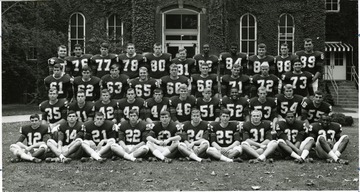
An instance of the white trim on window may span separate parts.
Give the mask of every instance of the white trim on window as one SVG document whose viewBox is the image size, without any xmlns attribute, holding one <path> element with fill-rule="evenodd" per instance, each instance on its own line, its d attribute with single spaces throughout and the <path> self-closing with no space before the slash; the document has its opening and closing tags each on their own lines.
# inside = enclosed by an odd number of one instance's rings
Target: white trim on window
<svg viewBox="0 0 360 192">
<path fill-rule="evenodd" d="M 85 39 L 86 33 L 85 35 L 86 26 L 86 22 L 85 17 L 82 13 L 78 12 L 74 12 L 76 13 L 71 14 L 69 18 L 69 22 L 68 37 L 68 54 L 71 55 L 72 49 L 72 41 L 77 41 L 73 44 L 78 44 L 76 43 L 82 44 L 78 41 L 83 41 L 83 43 L 82 43 L 84 54 L 85 52 Z M 79 19 L 83 19 L 83 25 L 80 27 L 83 27 L 83 37 L 79 37 Z M 76 34 L 75 37 L 71 37 L 71 31 L 72 26 L 74 26 L 76 31 L 75 34 Z M 74 16 L 76 16 L 76 19 L 75 24 L 71 23 L 73 15 Z"/>
<path fill-rule="evenodd" d="M 279 16 L 278 25 L 278 56 L 280 53 L 280 48 L 281 44 L 286 42 L 287 44 L 291 46 L 290 48 L 289 46 L 290 53 L 294 53 L 295 41 L 294 42 L 295 36 L 295 28 L 294 17 L 290 14 L 284 13 Z M 285 25 L 283 26 L 281 26 L 281 20 L 284 16 L 285 18 Z M 281 31 L 282 27 L 285 32 L 286 33 L 281 33 Z M 290 18 L 290 25 L 288 25 L 289 20 Z"/>
<path fill-rule="evenodd" d="M 257 22 L 256 18 L 253 14 L 247 13 L 240 17 L 240 46 L 239 48 L 240 52 L 246 53 L 249 55 L 256 55 L 257 53 Z M 253 33 L 254 38 L 250 39 L 250 28 L 254 28 L 254 35 Z M 243 38 L 242 28 L 243 29 L 245 28 L 247 32 L 247 37 Z M 254 50 L 252 51 L 248 50 L 250 49 L 250 43 L 253 43 L 254 45 Z M 246 44 L 246 50 L 243 50 L 242 48 L 243 40 Z M 247 19 L 247 23 L 246 23 L 243 28 L 244 21 L 242 20 L 245 18 Z M 250 23 L 250 19 L 251 17 L 254 21 L 254 23 L 252 24 Z"/>
<path fill-rule="evenodd" d="M 325 6 L 326 12 L 340 12 L 340 0 L 325 0 Z M 330 8 L 328 6 L 329 4 Z"/>
<path fill-rule="evenodd" d="M 115 40 L 115 41 L 119 40 L 121 41 L 121 45 L 123 45 L 123 34 L 124 30 L 123 29 L 123 25 L 124 25 L 122 20 L 120 20 L 120 26 L 117 22 L 116 24 L 118 15 L 114 14 L 113 14 L 109 16 L 106 21 L 107 35 L 108 38 L 111 42 L 111 40 Z M 115 39 L 110 39 L 109 36 L 109 20 L 112 16 L 114 20 L 114 25 L 112 26 L 114 29 L 114 34 L 113 32 Z M 120 32 L 121 37 L 117 37 L 116 34 L 116 30 L 117 28 L 121 28 L 121 34 Z"/>
</svg>

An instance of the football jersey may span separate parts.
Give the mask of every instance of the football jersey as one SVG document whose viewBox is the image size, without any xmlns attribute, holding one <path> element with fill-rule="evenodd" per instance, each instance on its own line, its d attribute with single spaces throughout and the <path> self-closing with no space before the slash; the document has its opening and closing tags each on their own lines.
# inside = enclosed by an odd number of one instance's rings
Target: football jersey
<svg viewBox="0 0 360 192">
<path fill-rule="evenodd" d="M 263 76 L 259 74 L 255 74 L 252 79 L 252 84 L 256 87 L 256 91 L 259 87 L 265 87 L 267 92 L 267 96 L 270 97 L 275 97 L 276 94 L 278 94 L 278 90 L 280 85 L 280 82 L 279 78 L 272 74 L 270 74 L 267 76 Z"/>
<path fill-rule="evenodd" d="M 202 95 L 203 90 L 208 87 L 209 88 L 213 89 L 212 90 L 213 95 L 219 91 L 214 87 L 217 85 L 218 79 L 216 74 L 210 74 L 206 77 L 203 77 L 199 74 L 193 74 L 191 77 L 191 81 L 192 87 L 191 91 L 194 96 L 197 97 L 201 97 Z"/>
<path fill-rule="evenodd" d="M 111 65 L 117 63 L 117 55 L 115 54 L 109 54 L 105 56 L 103 56 L 99 54 L 92 56 L 90 60 L 90 65 L 92 69 L 93 73 L 93 75 L 98 77 L 99 78 L 103 77 L 105 75 L 110 73 L 110 69 Z"/>
<path fill-rule="evenodd" d="M 267 97 L 265 102 L 263 103 L 260 102 L 258 98 L 259 97 L 255 97 L 249 100 L 249 107 L 250 111 L 257 110 L 263 111 L 262 112 L 262 120 L 272 120 L 275 116 L 276 111 L 277 103 L 275 99 L 270 97 Z"/>
<path fill-rule="evenodd" d="M 247 68 L 246 67 L 248 60 L 248 55 L 244 53 L 238 53 L 234 55 L 228 52 L 225 52 L 220 54 L 219 59 L 220 71 L 220 75 L 230 74 L 231 76 L 231 70 L 234 64 L 239 64 L 241 67 L 242 65 L 243 70 Z"/>
<path fill-rule="evenodd" d="M 306 131 L 304 122 L 297 120 L 295 120 L 293 124 L 290 124 L 285 121 L 279 121 L 276 126 L 276 130 L 278 139 L 288 140 L 294 144 L 297 142 L 300 142 L 304 140 L 305 138 L 305 131 Z"/>
<path fill-rule="evenodd" d="M 136 96 L 144 99 L 148 99 L 148 98 L 152 97 L 154 89 L 158 87 L 158 83 L 155 79 L 151 78 L 145 81 L 140 81 L 140 79 L 138 76 L 137 78 L 131 79 L 129 82 L 129 87 L 131 87 L 135 89 L 135 92 Z"/>
<path fill-rule="evenodd" d="M 118 103 L 116 101 L 112 100 L 110 100 L 110 102 L 106 104 L 105 104 L 100 100 L 99 100 L 95 102 L 94 107 L 95 112 L 99 112 L 103 113 L 106 120 L 111 120 L 116 119 L 116 114 L 115 112 L 118 108 Z"/>
<path fill-rule="evenodd" d="M 276 65 L 275 75 L 279 78 L 281 78 L 283 74 L 287 72 L 292 71 L 292 67 L 294 63 L 294 61 L 299 57 L 295 56 L 297 55 L 291 54 L 284 58 L 281 56 L 280 55 L 275 57 Z"/>
<path fill-rule="evenodd" d="M 313 94 L 312 87 L 312 81 L 313 75 L 310 73 L 306 71 L 305 71 L 300 74 L 298 74 L 291 72 L 284 73 L 282 79 L 283 80 L 283 84 L 291 84 L 293 87 L 294 94 L 296 94 L 306 97 L 310 94 L 311 95 Z"/>
<path fill-rule="evenodd" d="M 163 53 L 159 56 L 158 57 L 153 54 L 154 53 L 150 53 L 145 55 L 146 61 L 146 65 L 149 70 L 148 71 L 149 76 L 156 79 L 159 79 L 164 76 L 169 75 L 169 69 L 171 58 L 171 54 L 167 53 Z"/>
<path fill-rule="evenodd" d="M 179 96 L 174 96 L 170 98 L 169 103 L 170 108 L 173 108 L 175 112 L 175 118 L 173 118 L 174 121 L 178 120 L 179 122 L 183 122 L 191 119 L 191 110 L 194 106 L 195 107 L 196 102 L 196 98 L 194 96 L 190 95 L 184 100 L 181 100 Z"/>
<path fill-rule="evenodd" d="M 68 145 L 76 139 L 78 135 L 76 134 L 82 131 L 82 123 L 78 121 L 77 121 L 73 127 L 70 127 L 68 123 L 69 122 L 62 122 L 59 127 L 58 130 L 58 131 L 63 133 L 64 135 L 64 137 L 62 141 L 64 146 Z"/>
<path fill-rule="evenodd" d="M 88 120 L 89 117 L 94 117 L 94 110 L 93 103 L 90 101 L 86 101 L 84 106 L 81 109 L 79 106 L 77 102 L 75 101 L 68 105 L 68 111 L 75 111 L 78 118 L 81 122 L 89 121 Z"/>
<path fill-rule="evenodd" d="M 261 74 L 261 67 L 260 69 L 261 64 L 266 63 L 270 66 L 269 74 L 274 74 L 275 72 L 275 67 L 276 69 L 275 63 L 275 59 L 274 57 L 270 55 L 266 55 L 265 57 L 260 59 L 257 55 L 253 55 L 249 57 L 249 60 L 247 70 L 247 75 L 253 76 L 253 75 L 257 74 Z"/>
<path fill-rule="evenodd" d="M 163 111 L 169 111 L 169 98 L 165 97 L 163 97 L 161 101 L 162 102 L 156 102 L 154 98 L 148 98 L 145 102 L 145 106 L 147 109 L 147 113 L 145 114 L 146 118 L 149 118 L 154 121 L 159 121 L 160 119 L 160 112 Z"/>
<path fill-rule="evenodd" d="M 194 56 L 195 62 L 195 73 L 201 74 L 200 73 L 200 69 L 202 65 L 202 64 L 206 63 L 209 67 L 209 73 L 217 73 L 218 63 L 218 57 L 214 55 L 210 55 L 198 54 Z"/>
<path fill-rule="evenodd" d="M 128 82 L 129 78 L 127 75 L 121 74 L 116 78 L 111 77 L 110 74 L 106 74 L 108 75 L 104 75 L 101 79 L 102 87 L 108 89 L 111 95 L 111 99 L 120 99 L 125 97 L 127 88 L 128 88 Z"/>
<path fill-rule="evenodd" d="M 195 61 L 193 58 L 186 58 L 185 60 L 181 60 L 178 58 L 174 58 L 176 59 L 171 60 L 172 65 L 173 63 L 177 65 L 178 69 L 178 75 L 183 75 L 189 78 L 192 76 L 190 75 L 196 72 Z"/>
<path fill-rule="evenodd" d="M 316 122 L 311 124 L 310 125 L 308 131 L 309 132 L 309 136 L 313 137 L 315 140 L 319 137 L 317 136 L 323 135 L 326 139 L 327 141 L 331 142 L 335 142 L 339 140 L 341 136 L 342 128 L 341 124 L 333 122 L 330 122 L 330 126 L 329 124 L 328 128 L 324 128 L 320 122 Z"/>
<path fill-rule="evenodd" d="M 304 100 L 301 105 L 302 105 L 302 108 L 307 111 L 307 118 L 310 124 L 311 123 L 319 121 L 319 118 L 324 114 L 329 114 L 332 110 L 332 106 L 328 103 L 324 101 L 322 102 L 321 103 L 319 107 L 315 107 L 314 103 L 311 99 L 307 98 L 309 99 Z"/>
<path fill-rule="evenodd" d="M 300 116 L 301 116 L 301 105 L 303 98 L 302 96 L 298 95 L 293 95 L 293 97 L 291 98 L 286 98 L 284 94 L 281 94 L 277 95 L 277 113 L 283 117 L 284 118 L 286 117 L 286 113 L 289 111 L 291 111 L 295 113 L 295 117 Z"/>
<path fill-rule="evenodd" d="M 121 74 L 123 74 L 127 75 L 131 79 L 135 78 L 139 76 L 139 68 L 143 66 L 144 66 L 145 59 L 141 54 L 137 54 L 132 57 L 129 57 L 128 54 L 124 53 L 125 54 L 121 54 L 118 56 L 118 60 L 121 65 Z"/>
<path fill-rule="evenodd" d="M 149 134 L 155 138 L 159 140 L 165 140 L 176 135 L 180 130 L 180 126 L 176 126 L 178 125 L 174 122 L 172 121 L 168 122 L 170 123 L 166 126 L 168 127 L 164 127 L 160 121 L 147 125 L 150 126 L 151 126 L 151 130 Z"/>
<path fill-rule="evenodd" d="M 209 126 L 211 136 L 210 143 L 215 142 L 221 147 L 227 147 L 234 143 L 236 141 L 241 141 L 239 130 L 239 123 L 237 122 L 229 122 L 227 126 L 228 127 L 222 127 L 220 122 L 211 122 Z"/>
<path fill-rule="evenodd" d="M 192 121 L 185 121 L 183 124 L 183 132 L 186 133 L 185 136 L 184 140 L 186 140 L 192 143 L 192 142 L 200 140 L 200 139 L 204 138 L 205 134 L 205 133 L 208 129 L 208 124 L 210 124 L 206 121 L 199 121 L 201 122 L 197 125 L 195 126 L 190 122 Z M 210 138 L 206 138 L 204 139 L 208 139 Z"/>
<path fill-rule="evenodd" d="M 161 84 L 160 85 L 163 91 L 164 95 L 165 96 L 170 98 L 171 97 L 177 95 L 179 95 L 179 89 L 180 85 L 184 84 L 189 85 L 189 78 L 185 76 L 178 76 L 178 78 L 176 79 L 171 79 L 169 75 L 168 76 L 162 77 L 160 80 Z"/>
<path fill-rule="evenodd" d="M 62 119 L 65 119 L 66 117 L 67 108 L 65 105 L 65 100 L 59 100 L 54 104 L 50 104 L 48 99 L 47 101 L 43 101 L 39 106 L 40 110 L 42 113 L 42 120 L 46 120 L 50 123 L 55 123 Z"/>
<path fill-rule="evenodd" d="M 220 77 L 220 82 L 223 87 L 222 90 L 222 94 L 225 95 L 230 95 L 231 89 L 235 87 L 238 88 L 240 95 L 243 96 L 247 94 L 246 92 L 250 84 L 250 80 L 249 76 L 241 74 L 238 78 L 235 78 L 230 75 L 225 75 Z"/>
<path fill-rule="evenodd" d="M 105 139 L 116 138 L 116 134 L 115 129 L 114 122 L 113 122 L 109 120 L 105 120 L 103 124 L 100 127 L 95 125 L 94 122 L 96 121 L 89 121 L 84 123 L 82 127 L 82 131 L 83 131 L 85 135 L 84 138 L 86 140 L 92 140 L 97 146 L 99 143 L 99 142 Z"/>
<path fill-rule="evenodd" d="M 44 135 L 50 134 L 51 133 L 50 129 L 47 125 L 43 124 L 39 124 L 41 125 L 36 129 L 34 129 L 30 126 L 32 125 L 27 125 L 20 127 L 19 133 L 24 136 L 27 140 L 27 146 L 30 146 L 38 143 L 43 141 Z M 23 142 L 19 140 L 18 140 L 18 142 Z"/>
<path fill-rule="evenodd" d="M 77 93 L 79 90 L 83 90 L 85 92 L 86 100 L 87 101 L 95 101 L 99 99 L 100 97 L 100 78 L 94 76 L 93 75 L 89 81 L 83 81 L 82 77 L 80 76 L 74 78 L 73 85 L 74 95 L 77 95 Z"/>
<path fill-rule="evenodd" d="M 260 121 L 262 122 L 258 125 L 255 125 L 250 121 L 245 122 L 242 127 L 243 138 L 244 142 L 246 139 L 250 139 L 256 142 L 261 143 L 267 139 L 272 141 L 272 137 L 271 133 L 272 127 L 271 129 L 272 123 L 269 121 L 265 121 L 267 120 L 263 121 Z"/>
<path fill-rule="evenodd" d="M 93 56 L 90 54 L 84 54 L 80 56 L 72 56 L 68 57 L 68 61 L 71 63 L 70 66 L 70 70 L 69 74 L 74 77 L 80 76 L 82 75 L 81 73 L 82 69 L 84 66 L 88 66 L 90 62 L 90 58 Z"/>
<path fill-rule="evenodd" d="M 230 112 L 230 120 L 233 121 L 245 121 L 245 118 L 248 114 L 248 108 L 249 104 L 247 99 L 243 97 L 238 98 L 240 99 L 234 100 L 232 98 L 225 96 L 220 101 L 222 108 L 225 108 L 229 110 Z"/>
<path fill-rule="evenodd" d="M 146 129 L 147 124 L 143 121 L 139 121 L 135 126 L 133 126 L 128 122 L 130 121 L 126 121 L 119 124 L 119 137 L 120 141 L 122 141 L 127 145 L 136 145 L 143 141 L 146 142 L 146 138 L 148 134 L 148 132 Z"/>
<path fill-rule="evenodd" d="M 302 63 L 302 69 L 303 71 L 307 71 L 314 75 L 317 73 L 315 72 L 322 72 L 322 66 L 324 59 L 324 53 L 319 51 L 313 51 L 315 52 L 308 54 L 303 50 L 295 53 L 298 56 Z"/>
<path fill-rule="evenodd" d="M 220 101 L 217 97 L 213 97 L 209 100 L 211 101 L 203 101 L 205 100 L 201 97 L 202 98 L 198 98 L 196 104 L 197 107 L 200 111 L 201 118 L 202 120 L 211 121 L 215 121 L 216 117 L 219 117 L 220 109 Z"/>
<path fill-rule="evenodd" d="M 136 109 L 139 113 L 139 117 L 142 118 L 144 113 L 143 111 L 145 107 L 145 100 L 141 98 L 135 98 L 135 100 L 133 103 L 129 103 L 127 100 L 127 98 L 122 98 L 124 99 L 119 100 L 118 104 L 120 112 L 120 118 L 122 117 L 127 120 L 129 119 L 129 111 L 132 109 Z"/>
<path fill-rule="evenodd" d="M 70 76 L 67 74 L 63 74 L 61 77 L 57 78 L 54 77 L 54 75 L 47 76 L 44 80 L 45 87 L 48 89 L 52 89 L 55 88 L 58 92 L 58 99 L 65 98 L 72 98 L 73 95 L 72 90 L 72 85 L 70 81 Z"/>
<path fill-rule="evenodd" d="M 68 67 L 72 64 L 68 61 L 68 57 L 62 58 L 57 57 L 53 57 L 49 59 L 48 58 L 49 74 L 50 75 L 54 74 L 53 73 L 53 69 L 52 71 L 54 65 L 56 64 L 60 64 L 62 69 L 62 72 L 65 73 L 69 73 L 70 68 Z"/>
</svg>

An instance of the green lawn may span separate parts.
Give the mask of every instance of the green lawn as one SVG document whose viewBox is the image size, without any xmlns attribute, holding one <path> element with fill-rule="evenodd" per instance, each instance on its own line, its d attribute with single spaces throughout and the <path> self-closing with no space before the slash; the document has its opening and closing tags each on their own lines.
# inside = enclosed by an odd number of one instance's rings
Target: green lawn
<svg viewBox="0 0 360 192">
<path fill-rule="evenodd" d="M 2 105 L 2 116 L 20 115 L 27 115 L 37 113 L 37 114 L 40 113 L 39 106 L 35 104 L 28 105 L 20 104 L 8 104 L 6 105 Z"/>
</svg>

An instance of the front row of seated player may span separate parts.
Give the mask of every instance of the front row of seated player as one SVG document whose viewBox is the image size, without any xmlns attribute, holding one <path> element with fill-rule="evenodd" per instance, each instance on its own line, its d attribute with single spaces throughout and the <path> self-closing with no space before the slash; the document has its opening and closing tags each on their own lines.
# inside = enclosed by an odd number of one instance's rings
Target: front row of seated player
<svg viewBox="0 0 360 192">
<path fill-rule="evenodd" d="M 319 159 L 326 159 L 329 163 L 334 162 L 348 165 L 348 161 L 339 158 L 349 142 L 349 137 L 341 134 L 341 125 L 330 121 L 330 116 L 322 115 L 319 122 L 312 123 L 307 127 L 302 121 L 296 120 L 293 112 L 286 113 L 285 120 L 278 123 L 276 127 L 276 134 L 272 136 L 272 122 L 265 120 L 261 120 L 262 112 L 258 110 L 251 111 L 250 121 L 242 122 L 230 122 L 230 111 L 225 109 L 220 112 L 220 122 L 201 121 L 199 109 L 191 109 L 191 120 L 183 123 L 172 122 L 169 111 L 161 111 L 160 116 L 160 121 L 151 123 L 139 120 L 139 112 L 133 108 L 129 113 L 129 120 L 116 124 L 112 121 L 104 119 L 104 113 L 96 112 L 94 119 L 83 123 L 79 122 L 74 111 L 69 111 L 67 115 L 67 121 L 60 124 L 55 132 L 51 133 L 50 127 L 41 124 L 39 116 L 35 114 L 30 117 L 31 124 L 20 128 L 21 135 L 16 143 L 10 146 L 10 150 L 15 157 L 10 161 L 15 162 L 25 160 L 38 163 L 45 159 L 46 162 L 59 162 L 68 163 L 73 159 L 79 159 L 84 162 L 91 159 L 103 163 L 109 158 L 119 157 L 131 161 L 141 161 L 150 150 L 153 156 L 149 160 L 161 160 L 168 163 L 176 156 L 177 150 L 185 157 L 200 162 L 207 162 L 209 158 L 227 162 L 242 162 L 240 156 L 245 155 L 250 159 L 249 163 L 265 162 L 267 159 L 271 162 L 276 150 L 280 153 L 294 158 L 297 164 L 313 160 L 307 156 L 313 146 Z M 22 142 L 27 139 L 27 146 Z"/>
</svg>

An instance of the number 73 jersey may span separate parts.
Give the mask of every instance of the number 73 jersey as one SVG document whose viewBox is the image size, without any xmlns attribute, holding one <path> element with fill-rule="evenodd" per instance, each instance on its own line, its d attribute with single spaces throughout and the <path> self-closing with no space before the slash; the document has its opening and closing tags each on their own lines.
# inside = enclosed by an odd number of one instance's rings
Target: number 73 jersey
<svg viewBox="0 0 360 192">
<path fill-rule="evenodd" d="M 244 142 L 246 139 L 251 139 L 256 142 L 261 143 L 265 140 L 267 139 L 272 140 L 271 130 L 272 123 L 269 121 L 265 121 L 267 120 L 263 121 L 260 121 L 262 122 L 258 125 L 254 125 L 252 122 L 248 121 L 244 123 L 242 129 L 243 138 Z"/>
</svg>

